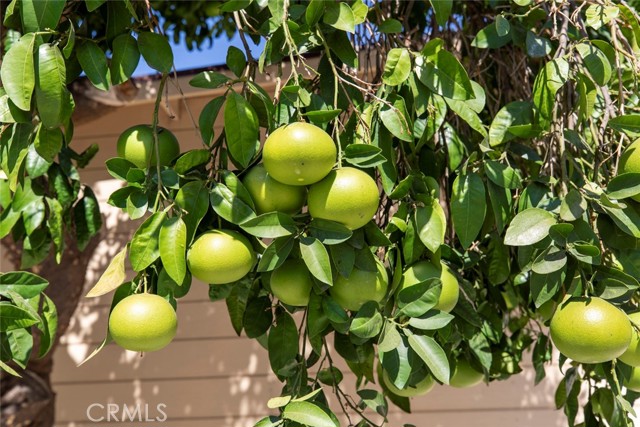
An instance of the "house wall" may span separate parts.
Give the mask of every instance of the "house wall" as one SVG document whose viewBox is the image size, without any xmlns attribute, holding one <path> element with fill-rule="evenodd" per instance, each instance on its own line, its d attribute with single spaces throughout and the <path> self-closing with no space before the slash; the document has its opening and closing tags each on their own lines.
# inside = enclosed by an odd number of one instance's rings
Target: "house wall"
<svg viewBox="0 0 640 427">
<path fill-rule="evenodd" d="M 77 366 L 104 339 L 111 295 L 81 301 L 70 326 L 55 354 L 53 384 L 57 397 L 57 427 L 86 426 L 94 424 L 90 418 L 105 417 L 107 404 L 119 405 L 118 420 L 122 414 L 122 406 L 147 405 L 149 418 L 162 417 L 158 404 L 168 417 L 162 424 L 168 427 L 251 427 L 257 420 L 274 411 L 266 407 L 267 399 L 279 395 L 280 384 L 270 371 L 267 352 L 258 343 L 243 336 L 237 337 L 231 327 L 224 302 L 209 302 L 205 284 L 194 282 L 189 294 L 178 302 L 179 330 L 173 343 L 161 351 L 140 356 L 110 344 L 85 365 Z M 393 427 L 409 423 L 418 426 L 450 427 L 472 425 L 513 427 L 566 425 L 563 413 L 554 409 L 553 394 L 559 376 L 557 366 L 549 366 L 549 378 L 534 388 L 531 364 L 527 361 L 524 373 L 510 380 L 463 390 L 438 386 L 426 396 L 412 400 L 413 414 L 404 414 L 393 407 L 389 417 Z M 110 193 L 121 185 L 106 173 L 103 161 L 115 155 L 115 143 L 120 132 L 131 125 L 151 122 L 153 103 L 137 100 L 132 105 L 120 108 L 76 129 L 73 145 L 79 151 L 93 143 L 99 144 L 100 152 L 88 168 L 82 172 L 83 180 L 93 186 L 101 203 L 105 225 L 99 245 L 86 274 L 87 290 L 95 283 L 113 255 L 117 253 L 138 224 L 105 203 Z M 181 79 L 181 86 L 187 93 L 186 101 L 173 97 L 170 103 L 176 118 L 170 119 L 165 109 L 161 109 L 161 124 L 175 132 L 184 150 L 199 147 L 198 137 L 186 107 L 196 119 L 207 101 L 217 95 L 216 91 L 200 92 L 190 91 L 185 79 Z M 128 426 L 140 426 L 143 422 L 121 422 L 111 419 L 100 424 Z"/>
</svg>

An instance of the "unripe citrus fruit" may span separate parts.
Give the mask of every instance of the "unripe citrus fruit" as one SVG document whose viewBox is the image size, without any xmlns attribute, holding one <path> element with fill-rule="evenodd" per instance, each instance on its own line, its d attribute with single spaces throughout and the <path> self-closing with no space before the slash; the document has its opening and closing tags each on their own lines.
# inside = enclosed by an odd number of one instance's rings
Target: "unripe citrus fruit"
<svg viewBox="0 0 640 427">
<path fill-rule="evenodd" d="M 362 227 L 370 221 L 377 210 L 379 202 L 379 192 L 376 183 L 371 177 L 361 170 L 349 167 L 345 167 L 340 169 L 331 171 L 323 180 L 311 186 L 309 190 L 308 199 L 309 212 L 312 217 L 335 221 L 340 223 L 352 230 Z"/>
<path fill-rule="evenodd" d="M 297 122 L 277 129 L 266 139 L 263 149 L 263 163 L 270 176 L 280 182 L 289 185 L 309 185 L 319 181 L 326 176 L 333 167 L 336 161 L 337 150 L 334 141 L 324 130 L 309 123 Z"/>
<path fill-rule="evenodd" d="M 620 356 L 628 348 L 632 334 L 632 327 L 626 314 L 613 305 L 603 299 L 596 297 L 571 297 L 564 300 L 558 307 L 550 323 L 550 334 L 553 342 L 560 352 L 574 361 L 584 363 L 599 363 L 609 361 Z"/>
<path fill-rule="evenodd" d="M 628 173 L 640 173 L 640 138 L 627 147 L 621 156 L 619 162 L 619 174 Z M 640 201 L 640 194 L 638 194 L 633 196 L 633 200 Z"/>
<path fill-rule="evenodd" d="M 640 368 L 636 367 L 635 366 L 632 370 L 631 376 L 629 380 L 624 379 L 626 380 L 623 381 L 623 385 L 628 389 L 633 391 L 640 392 Z"/>
<path fill-rule="evenodd" d="M 407 384 L 404 389 L 400 389 L 394 385 L 393 381 L 389 377 L 386 371 L 383 371 L 382 375 L 382 379 L 386 387 L 394 394 L 398 396 L 405 397 L 413 397 L 423 395 L 427 393 L 434 387 L 435 383 L 434 378 L 430 375 L 426 375 L 425 378 L 418 382 L 414 385 Z"/>
<path fill-rule="evenodd" d="M 288 259 L 278 268 L 271 273 L 270 284 L 271 290 L 276 297 L 284 303 L 293 306 L 307 306 L 310 298 L 310 294 L 313 284 L 311 275 L 303 261 L 299 259 Z"/>
<path fill-rule="evenodd" d="M 425 281 L 432 278 L 439 278 L 442 283 L 442 287 L 439 299 L 437 305 L 433 308 L 446 312 L 450 312 L 454 308 L 458 301 L 459 295 L 459 284 L 457 279 L 446 265 L 441 263 L 441 268 L 438 268 L 429 261 L 423 260 L 415 263 L 406 269 L 403 275 L 398 291 Z"/>
<path fill-rule="evenodd" d="M 237 232 L 228 230 L 213 230 L 204 233 L 197 238 L 189 250 L 187 256 L 187 263 L 190 271 L 194 277 L 209 284 L 224 284 L 234 282 L 245 276 L 251 269 L 255 260 L 255 254 L 247 238 Z"/>
<path fill-rule="evenodd" d="M 556 308 L 556 304 L 554 300 L 549 300 L 541 305 L 536 311 L 540 318 L 545 322 L 551 319 Z"/>
<path fill-rule="evenodd" d="M 136 125 L 125 130 L 119 137 L 117 143 L 117 150 L 118 156 L 126 159 L 134 164 L 139 168 L 155 167 L 156 163 L 156 152 L 152 127 L 148 125 Z M 169 165 L 174 158 L 177 157 L 180 152 L 179 144 L 175 136 L 168 130 L 158 126 L 158 143 L 159 161 L 160 165 Z"/>
<path fill-rule="evenodd" d="M 109 318 L 109 331 L 115 342 L 120 346 L 128 350 L 143 352 L 157 351 L 169 344 L 175 336 L 177 328 L 177 318 L 176 313 L 170 303 L 158 295 L 143 293 L 128 296 L 121 300 L 112 311 Z"/>
<path fill-rule="evenodd" d="M 626 351 L 620 356 L 617 358 L 628 365 L 636 367 L 640 367 L 640 335 L 636 329 L 632 325 L 632 336 L 631 341 Z M 640 326 L 640 312 L 636 312 L 628 315 L 629 320 L 636 325 Z"/>
<path fill-rule="evenodd" d="M 458 388 L 468 388 L 481 383 L 484 378 L 484 374 L 478 371 L 474 368 L 471 365 L 466 359 L 459 359 L 449 381 L 449 385 Z"/>
<path fill-rule="evenodd" d="M 275 211 L 294 214 L 300 211 L 305 202 L 307 192 L 305 186 L 295 186 L 284 184 L 272 178 L 266 171 L 263 165 L 256 165 L 248 172 L 242 181 L 250 194 L 256 208 L 258 214 Z"/>
<path fill-rule="evenodd" d="M 354 267 L 348 279 L 341 275 L 335 280 L 333 285 L 329 290 L 331 295 L 341 307 L 346 310 L 357 311 L 368 301 L 381 302 L 386 294 L 388 286 L 388 276 L 386 270 L 381 262 L 376 258 L 377 272 L 362 270 Z"/>
</svg>

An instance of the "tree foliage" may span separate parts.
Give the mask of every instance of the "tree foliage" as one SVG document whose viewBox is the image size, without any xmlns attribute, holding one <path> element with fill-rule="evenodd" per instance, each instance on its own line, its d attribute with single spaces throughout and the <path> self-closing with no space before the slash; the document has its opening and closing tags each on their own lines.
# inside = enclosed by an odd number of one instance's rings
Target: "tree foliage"
<svg viewBox="0 0 640 427">
<path fill-rule="evenodd" d="M 640 21 L 635 8 L 625 2 L 571 1 L 467 1 L 439 0 L 407 2 L 240 0 L 204 5 L 199 2 L 156 2 L 165 24 L 143 2 L 94 0 L 82 2 L 13 0 L 6 9 L 4 24 L 7 28 L 0 97 L 1 217 L 0 236 L 23 242 L 22 269 L 62 253 L 65 233 L 73 233 L 81 247 L 101 226 L 97 200 L 89 187 L 80 184 L 80 171 L 97 151 L 97 146 L 78 154 L 72 147 L 74 101 L 66 85 L 83 73 L 101 91 L 128 80 L 141 57 L 163 76 L 152 122 L 157 138 L 158 107 L 173 64 L 171 48 L 162 30 L 185 33 L 190 46 L 199 46 L 212 34 L 239 32 L 246 50 L 230 47 L 226 63 L 233 76 L 207 70 L 190 80 L 194 87 L 226 90 L 203 109 L 198 121 L 203 148 L 183 152 L 171 165 L 141 169 L 119 157 L 106 161 L 107 171 L 125 184 L 108 199 L 133 219 L 148 215 L 129 243 L 128 258 L 136 274 L 132 282 L 122 283 L 127 254 L 116 255 L 93 293 L 115 292 L 115 301 L 143 287 L 178 305 L 192 280 L 184 265 L 185 250 L 202 231 L 221 226 L 243 232 L 262 253 L 254 270 L 235 284 L 211 286 L 211 300 L 225 299 L 234 329 L 259 340 L 268 350 L 271 367 L 283 384 L 282 395 L 268 402 L 275 414 L 256 425 L 337 426 L 336 412 L 347 412 L 351 425 L 379 425 L 388 412 L 387 400 L 410 411 L 410 400 L 374 386 L 380 368 L 399 389 L 431 376 L 446 384 L 459 361 L 467 361 L 491 382 L 517 375 L 525 358 L 532 358 L 537 383 L 544 378 L 552 347 L 540 308 L 558 305 L 566 295 L 597 295 L 630 312 L 637 310 L 640 269 L 640 205 L 631 199 L 640 193 L 640 174 L 617 172 L 622 150 L 639 135 L 638 92 Z M 351 165 L 375 177 L 381 189 L 381 206 L 371 223 L 352 231 L 331 222 L 318 223 L 307 214 L 258 214 L 239 177 L 260 159 L 260 133 L 297 121 L 309 121 L 331 133 L 339 150 L 337 167 Z M 570 362 L 560 357 L 564 375 L 555 398 L 573 426 L 579 411 L 579 391 L 589 390 L 581 410 L 585 425 L 629 426 L 635 394 L 620 387 L 630 375 L 630 367 L 615 361 L 592 365 Z M 375 257 L 383 260 L 394 285 L 381 305 L 365 304 L 357 313 L 345 312 L 327 292 L 337 275 L 348 276 L 353 268 L 376 271 Z M 268 275 L 289 257 L 303 258 L 314 277 L 314 289 L 306 309 L 284 305 L 271 295 Z M 442 286 L 438 278 L 395 293 L 405 268 L 425 259 L 453 270 L 460 283 L 460 299 L 450 315 L 435 308 Z M 20 314 L 0 335 L 3 343 L 18 334 L 23 337 L 39 319 L 27 301 L 40 296 L 2 290 L 2 307 Z M 330 345 L 356 376 L 359 402 L 345 394 Z M 258 77 L 269 67 L 276 67 L 277 88 L 274 97 L 260 86 Z M 20 366 L 30 346 L 27 338 L 3 352 Z M 254 59 L 246 40 L 265 41 L 263 52 Z M 224 132 L 215 135 L 212 123 L 224 114 Z M 339 406 L 328 408 L 326 392 L 334 391 Z"/>
</svg>

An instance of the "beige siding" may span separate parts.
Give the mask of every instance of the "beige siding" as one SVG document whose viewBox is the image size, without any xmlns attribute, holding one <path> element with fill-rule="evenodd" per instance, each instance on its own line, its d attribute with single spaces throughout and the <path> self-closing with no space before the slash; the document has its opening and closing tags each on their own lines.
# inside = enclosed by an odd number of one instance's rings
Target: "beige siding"
<svg viewBox="0 0 640 427">
<path fill-rule="evenodd" d="M 93 425 L 86 412 L 92 404 L 148 405 L 150 418 L 159 415 L 155 409 L 158 404 L 166 404 L 167 421 L 161 424 L 167 427 L 230 427 L 251 426 L 259 419 L 273 411 L 266 407 L 267 400 L 279 394 L 280 384 L 270 372 L 267 353 L 258 343 L 245 337 L 237 337 L 231 327 L 224 302 L 209 303 L 206 284 L 193 283 L 190 294 L 178 302 L 179 330 L 175 341 L 162 351 L 141 356 L 135 353 L 124 351 L 112 344 L 83 366 L 77 366 L 105 337 L 110 296 L 82 300 L 70 327 L 55 355 L 53 382 L 57 397 L 57 427 Z M 392 427 L 410 423 L 420 426 L 446 427 L 469 426 L 559 426 L 564 424 L 563 414 L 553 409 L 554 381 L 546 381 L 537 387 L 533 387 L 533 372 L 529 365 L 524 374 L 505 382 L 463 390 L 440 386 L 423 398 L 413 400 L 413 414 L 403 414 L 394 408 L 389 416 Z M 77 128 L 73 144 L 78 151 L 93 143 L 99 144 L 100 152 L 90 166 L 83 173 L 84 180 L 94 186 L 105 215 L 106 229 L 87 273 L 87 289 L 92 285 L 135 227 L 124 215 L 104 203 L 108 196 L 119 184 L 108 175 L 103 166 L 106 159 L 115 156 L 115 142 L 120 131 L 131 125 L 150 122 L 152 107 L 150 103 L 138 103 L 101 117 L 92 123 Z M 177 118 L 170 120 L 163 109 L 161 124 L 174 130 L 184 149 L 199 147 L 198 138 L 184 104 L 175 98 L 170 102 Z M 189 92 L 188 106 L 195 118 L 205 104 L 215 94 Z M 122 427 L 139 426 L 141 421 L 116 423 Z M 94 406 L 93 417 L 107 414 Z M 557 379 L 557 368 L 550 368 L 550 374 Z M 186 80 L 182 80 L 182 88 L 188 91 Z M 113 419 L 102 424 L 117 425 Z"/>
</svg>

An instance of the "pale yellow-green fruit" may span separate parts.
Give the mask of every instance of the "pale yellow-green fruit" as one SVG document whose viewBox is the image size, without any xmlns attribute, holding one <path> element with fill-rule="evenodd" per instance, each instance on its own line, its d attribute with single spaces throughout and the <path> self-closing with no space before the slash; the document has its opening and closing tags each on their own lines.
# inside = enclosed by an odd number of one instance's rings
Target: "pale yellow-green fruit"
<svg viewBox="0 0 640 427">
<path fill-rule="evenodd" d="M 300 211 L 305 202 L 307 190 L 304 186 L 295 186 L 284 184 L 272 178 L 266 171 L 263 165 L 259 164 L 249 170 L 242 181 L 251 196 L 256 208 L 258 214 L 277 211 L 289 214 L 294 214 Z"/>
<path fill-rule="evenodd" d="M 312 277 L 303 260 L 297 259 L 288 259 L 278 268 L 272 272 L 270 279 L 270 285 L 272 293 L 281 301 L 286 304 L 294 306 L 307 306 L 309 302 L 311 290 L 313 285 Z"/>
<path fill-rule="evenodd" d="M 453 372 L 450 379 L 449 385 L 458 388 L 469 388 L 481 383 L 484 378 L 484 374 L 474 369 L 468 361 L 464 359 L 459 359 Z"/>
<path fill-rule="evenodd" d="M 409 287 L 433 278 L 439 278 L 442 283 L 441 293 L 437 305 L 433 308 L 446 312 L 452 311 L 459 299 L 459 284 L 457 279 L 447 265 L 441 263 L 441 268 L 436 267 L 434 264 L 427 260 L 423 260 L 415 263 L 408 267 L 403 274 L 398 291 Z"/>
<path fill-rule="evenodd" d="M 176 334 L 177 326 L 177 318 L 176 313 L 170 303 L 158 295 L 143 293 L 128 296 L 121 300 L 112 311 L 109 318 L 109 331 L 111 336 L 118 345 L 128 350 L 143 352 L 150 352 L 160 350 L 170 343 Z"/>
<path fill-rule="evenodd" d="M 383 371 L 382 375 L 382 379 L 386 387 L 394 394 L 398 396 L 405 397 L 414 397 L 423 395 L 427 393 L 434 387 L 435 383 L 434 378 L 430 375 L 425 376 L 425 378 L 414 385 L 406 385 L 404 389 L 400 389 L 393 384 L 386 371 Z"/>
<path fill-rule="evenodd" d="M 640 173 L 640 138 L 627 147 L 624 151 L 620 158 L 618 172 L 619 174 L 628 173 Z M 632 197 L 635 200 L 640 202 L 640 193 Z"/>
<path fill-rule="evenodd" d="M 577 362 L 584 363 L 599 363 L 612 360 L 623 354 L 629 346 L 632 336 L 632 329 L 630 321 L 625 313 L 610 303 L 598 297 L 568 297 L 558 306 L 550 324 L 550 334 L 554 344 L 562 354 Z"/>
<path fill-rule="evenodd" d="M 223 284 L 235 282 L 245 276 L 251 269 L 255 261 L 255 254 L 248 239 L 239 233 L 231 230 L 212 230 L 204 233 L 197 237 L 188 252 L 187 257 L 188 268 L 194 277 L 208 284 Z"/>
<path fill-rule="evenodd" d="M 323 180 L 309 187 L 308 204 L 309 212 L 311 217 L 335 221 L 352 230 L 362 227 L 370 221 L 377 210 L 380 198 L 378 188 L 375 181 L 371 177 L 361 170 L 349 167 L 345 167 L 330 172 Z"/>
<path fill-rule="evenodd" d="M 386 270 L 381 262 L 376 259 L 377 267 L 377 272 L 362 270 L 354 267 L 348 278 L 338 275 L 333 285 L 329 290 L 330 294 L 339 305 L 346 310 L 357 311 L 368 301 L 381 302 L 386 295 L 388 286 L 388 276 Z"/>
<path fill-rule="evenodd" d="M 635 366 L 632 370 L 631 376 L 629 380 L 625 380 L 623 383 L 624 386 L 629 389 L 636 392 L 640 392 L 640 368 L 636 367 Z"/>
<path fill-rule="evenodd" d="M 323 129 L 308 123 L 298 122 L 278 128 L 270 134 L 265 142 L 262 153 L 264 166 L 271 177 L 284 184 L 301 186 L 310 185 L 319 181 L 325 177 L 333 167 L 336 161 L 337 150 L 334 141 Z"/>
<path fill-rule="evenodd" d="M 640 367 L 640 335 L 637 330 L 637 329 L 632 326 L 632 336 L 631 341 L 627 349 L 618 359 L 628 365 L 636 367 Z M 628 315 L 629 320 L 634 324 L 640 326 L 640 312 L 635 312 Z"/>
<path fill-rule="evenodd" d="M 126 159 L 134 164 L 139 168 L 155 167 L 157 158 L 152 127 L 148 125 L 136 125 L 125 130 L 119 137 L 117 143 L 117 150 L 118 156 Z M 180 153 L 180 149 L 178 141 L 174 135 L 168 130 L 158 126 L 158 144 L 159 164 L 163 166 L 169 165 L 173 159 L 177 157 Z"/>
</svg>

